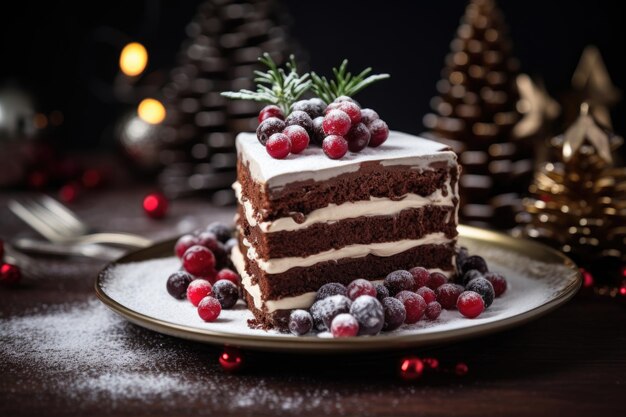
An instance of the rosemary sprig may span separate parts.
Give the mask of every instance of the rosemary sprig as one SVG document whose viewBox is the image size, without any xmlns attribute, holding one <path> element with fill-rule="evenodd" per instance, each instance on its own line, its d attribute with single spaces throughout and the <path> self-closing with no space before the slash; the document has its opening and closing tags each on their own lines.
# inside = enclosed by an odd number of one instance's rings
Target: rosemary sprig
<svg viewBox="0 0 626 417">
<path fill-rule="evenodd" d="M 294 57 L 292 54 L 289 60 L 286 64 L 287 71 L 277 66 L 268 53 L 264 53 L 258 60 L 269 68 L 267 72 L 255 71 L 256 78 L 254 80 L 257 84 L 257 91 L 243 89 L 238 92 L 222 92 L 221 95 L 233 99 L 253 100 L 278 105 L 285 114 L 288 114 L 292 104 L 300 98 L 304 93 L 310 89 L 311 85 L 310 75 L 306 73 L 302 75 L 298 74 Z"/>
<path fill-rule="evenodd" d="M 389 78 L 390 74 L 381 74 L 369 75 L 372 70 L 370 67 L 367 68 L 360 73 L 354 76 L 347 70 L 348 60 L 344 60 L 338 69 L 333 67 L 333 73 L 336 79 L 328 81 L 325 76 L 320 76 L 314 72 L 311 75 L 312 83 L 311 88 L 315 94 L 327 103 L 330 103 L 340 96 L 347 96 L 351 97 L 370 85 L 380 80 Z"/>
</svg>

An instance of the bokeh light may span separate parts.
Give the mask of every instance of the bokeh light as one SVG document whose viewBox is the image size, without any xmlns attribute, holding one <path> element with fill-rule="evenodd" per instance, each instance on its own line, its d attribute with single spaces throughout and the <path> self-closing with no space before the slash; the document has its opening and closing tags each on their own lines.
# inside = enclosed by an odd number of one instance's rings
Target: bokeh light
<svg viewBox="0 0 626 417">
<path fill-rule="evenodd" d="M 165 118 L 166 112 L 165 108 L 161 102 L 155 99 L 151 98 L 146 98 L 140 102 L 137 111 L 139 118 L 148 123 L 153 124 L 158 124 L 162 122 Z"/>
<path fill-rule="evenodd" d="M 148 60 L 148 54 L 146 49 L 141 43 L 133 42 L 126 45 L 122 50 L 119 61 L 120 68 L 123 73 L 128 76 L 138 76 L 145 70 Z"/>
</svg>

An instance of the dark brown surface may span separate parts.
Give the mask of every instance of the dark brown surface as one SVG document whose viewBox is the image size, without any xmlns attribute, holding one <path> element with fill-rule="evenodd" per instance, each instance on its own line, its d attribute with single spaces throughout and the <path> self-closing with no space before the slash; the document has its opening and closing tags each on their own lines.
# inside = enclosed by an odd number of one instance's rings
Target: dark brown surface
<svg viewBox="0 0 626 417">
<path fill-rule="evenodd" d="M 0 416 L 35 416 L 80 415 L 101 416 L 252 415 L 275 416 L 285 415 L 314 416 L 327 415 L 392 416 L 513 415 L 623 416 L 623 395 L 626 382 L 626 316 L 624 307 L 613 301 L 579 294 L 574 300 L 555 312 L 525 326 L 492 336 L 426 351 L 323 358 L 244 352 L 248 368 L 238 375 L 224 374 L 217 362 L 218 348 L 159 335 L 130 324 L 120 324 L 118 337 L 124 341 L 128 350 L 150 358 L 157 352 L 168 357 L 168 361 L 130 363 L 123 369 L 101 365 L 101 361 L 86 369 L 70 374 L 41 361 L 34 349 L 19 360 L 0 357 Z M 104 262 L 84 260 L 65 261 L 49 259 L 33 262 L 31 266 L 41 273 L 38 277 L 29 276 L 15 289 L 0 288 L 0 323 L 19 318 L 37 308 L 47 308 L 93 300 L 93 280 Z M 75 207 L 92 225 L 165 238 L 213 219 L 230 220 L 233 210 L 207 208 L 201 201 L 175 202 L 169 218 L 162 222 L 149 221 L 140 211 L 140 198 L 147 189 L 130 192 L 106 192 L 82 199 Z M 125 395 L 102 394 L 99 398 L 72 392 L 71 383 L 85 374 L 102 375 L 117 372 L 145 376 L 158 371 L 194 384 L 192 389 L 146 397 L 125 386 Z M 425 377 L 417 383 L 406 383 L 394 376 L 398 359 L 408 353 L 438 357 L 445 367 L 464 360 L 471 370 L 463 379 L 447 373 Z M 6 210 L 6 202 L 11 194 L 0 194 L 0 238 L 9 239 L 33 234 Z M 2 338 L 0 345 L 8 350 L 17 342 Z"/>
</svg>

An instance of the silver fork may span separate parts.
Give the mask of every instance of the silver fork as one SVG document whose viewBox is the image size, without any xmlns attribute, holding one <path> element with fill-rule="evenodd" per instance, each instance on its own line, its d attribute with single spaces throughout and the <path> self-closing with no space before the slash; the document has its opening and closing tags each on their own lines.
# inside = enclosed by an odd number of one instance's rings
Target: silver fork
<svg viewBox="0 0 626 417">
<path fill-rule="evenodd" d="M 35 199 L 26 199 L 21 201 L 11 200 L 8 205 L 11 211 L 47 239 L 52 242 L 73 245 L 106 244 L 113 244 L 131 247 L 143 248 L 154 244 L 148 239 L 134 234 L 106 232 L 102 233 L 90 233 L 90 228 L 83 222 L 71 210 L 45 194 Z"/>
</svg>

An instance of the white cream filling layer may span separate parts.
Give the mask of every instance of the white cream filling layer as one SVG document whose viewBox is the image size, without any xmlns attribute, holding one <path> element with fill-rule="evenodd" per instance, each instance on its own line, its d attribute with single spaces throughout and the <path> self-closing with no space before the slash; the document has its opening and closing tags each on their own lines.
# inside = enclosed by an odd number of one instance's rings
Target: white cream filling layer
<svg viewBox="0 0 626 417">
<path fill-rule="evenodd" d="M 235 182 L 232 186 L 242 207 L 248 223 L 252 226 L 258 226 L 265 233 L 284 231 L 291 231 L 303 229 L 317 223 L 331 223 L 342 220 L 360 217 L 367 217 L 385 215 L 393 215 L 410 208 L 421 208 L 429 205 L 454 207 L 453 199 L 458 193 L 453 191 L 448 184 L 446 197 L 443 192 L 440 188 L 430 195 L 425 197 L 415 194 L 407 194 L 400 200 L 392 200 L 388 198 L 371 197 L 367 200 L 352 202 L 348 202 L 338 205 L 332 203 L 323 208 L 317 209 L 307 214 L 303 223 L 297 223 L 292 217 L 285 217 L 270 221 L 261 221 L 255 215 L 253 206 L 247 199 L 243 198 L 240 182 Z"/>
<path fill-rule="evenodd" d="M 389 242 L 347 245 L 339 249 L 332 249 L 304 257 L 291 257 L 277 258 L 266 260 L 260 258 L 254 248 L 247 239 L 243 239 L 243 243 L 247 248 L 247 257 L 256 262 L 260 269 L 269 274 L 276 274 L 284 272 L 295 267 L 308 267 L 321 262 L 337 260 L 344 258 L 357 258 L 364 257 L 371 254 L 376 256 L 387 257 L 406 251 L 417 246 L 433 244 L 446 244 L 455 240 L 447 237 L 441 232 L 437 232 L 425 236 L 419 239 L 411 239 Z"/>
</svg>

